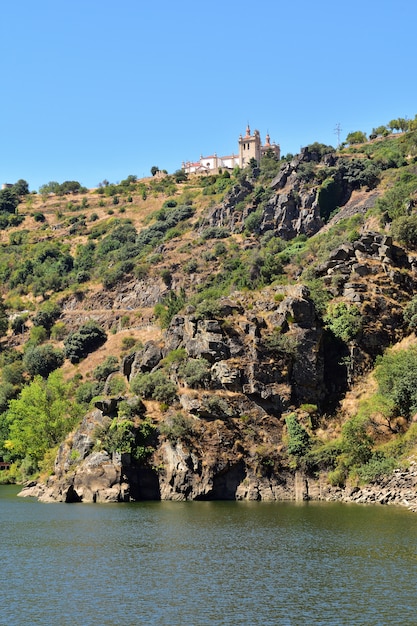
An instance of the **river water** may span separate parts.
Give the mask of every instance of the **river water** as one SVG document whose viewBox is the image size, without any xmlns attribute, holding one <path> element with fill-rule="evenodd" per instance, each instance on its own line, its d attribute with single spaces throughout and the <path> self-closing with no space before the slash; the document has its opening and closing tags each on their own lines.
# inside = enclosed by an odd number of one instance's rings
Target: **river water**
<svg viewBox="0 0 417 626">
<path fill-rule="evenodd" d="M 67 626 L 114 625 L 126 626 L 143 625 L 177 626 L 190 625 L 263 625 L 417 625 L 417 515 L 398 508 L 330 503 L 154 502 L 127 504 L 41 504 L 34 500 L 16 497 L 17 487 L 1 486 L 0 491 L 0 558 L 2 581 L 0 587 L 0 626 L 51 625 Z"/>
</svg>

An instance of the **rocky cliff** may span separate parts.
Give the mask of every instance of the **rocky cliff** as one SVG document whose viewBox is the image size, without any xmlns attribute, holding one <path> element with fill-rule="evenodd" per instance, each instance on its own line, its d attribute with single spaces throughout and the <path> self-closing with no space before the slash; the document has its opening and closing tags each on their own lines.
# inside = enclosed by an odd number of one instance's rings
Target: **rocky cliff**
<svg viewBox="0 0 417 626">
<path fill-rule="evenodd" d="M 142 500 L 265 500 L 310 499 L 407 503 L 414 507 L 415 467 L 364 488 L 348 483 L 343 487 L 327 481 L 327 473 L 341 449 L 337 444 L 345 417 L 339 407 L 342 399 L 372 368 L 378 355 L 410 333 L 402 312 L 415 293 L 417 282 L 417 257 L 394 241 L 387 225 L 382 227 L 374 217 L 363 217 L 382 194 L 369 162 L 329 153 L 326 146 L 312 146 L 285 163 L 267 183 L 259 184 L 259 170 L 243 172 L 220 202 L 212 202 L 193 223 L 191 233 L 178 243 L 182 230 L 175 228 L 172 236 L 159 240 L 166 231 L 167 207 L 159 210 L 152 261 L 158 265 L 158 273 L 143 269 L 119 284 L 103 289 L 65 294 L 62 318 L 75 329 L 89 312 L 107 329 L 118 330 L 124 313 L 141 309 L 141 326 L 150 329 L 150 337 L 124 357 L 119 370 L 111 373 L 95 406 L 59 447 L 52 476 L 23 491 L 46 501 L 83 502 L 120 502 Z M 320 441 L 330 449 L 319 459 L 291 452 L 289 418 L 293 415 L 298 426 L 298 448 Z M 223 280 L 222 272 L 230 272 L 229 295 L 189 303 L 190 294 L 208 293 Z M 325 238 L 330 227 L 358 217 L 353 229 Z M 155 306 L 170 312 L 165 330 L 156 332 Z M 315 234 L 317 243 L 303 249 L 286 245 L 294 239 L 301 245 Z M 229 239 L 229 246 L 209 243 L 210 238 Z M 113 380 L 119 381 L 121 393 L 114 393 Z M 392 435 L 385 428 L 380 439 Z M 193 213 L 187 203 L 187 219 Z M 246 276 L 240 283 L 239 271 Z"/>
<path fill-rule="evenodd" d="M 42 486 L 27 493 L 37 493 L 42 500 L 97 502 L 156 499 L 175 500 L 240 499 L 257 500 L 320 499 L 371 500 L 375 491 L 333 489 L 327 482 L 295 471 L 285 453 L 285 416 L 297 407 L 300 419 L 313 431 L 318 427 L 315 416 L 332 409 L 345 390 L 369 365 L 382 348 L 402 337 L 402 312 L 396 302 L 403 301 L 414 288 L 414 261 L 388 237 L 367 231 L 352 244 L 343 244 L 331 253 L 327 262 L 317 267 L 317 274 L 324 277 L 336 294 L 360 307 L 365 321 L 364 327 L 349 347 L 348 360 L 343 363 L 339 344 L 323 325 L 307 288 L 302 285 L 280 286 L 259 292 L 255 301 L 251 294 L 240 293 L 222 300 L 217 319 L 201 319 L 190 305 L 182 315 L 174 316 L 161 342 L 150 341 L 140 350 L 126 357 L 121 371 L 129 382 L 141 374 L 163 372 L 175 386 L 175 394 L 156 420 L 150 456 L 139 463 L 131 454 L 111 452 L 100 447 L 98 430 L 108 428 L 123 402 L 135 403 L 131 397 L 111 397 L 97 402 L 95 410 L 87 414 L 78 429 L 61 446 L 56 459 L 54 475 Z M 166 364 L 168 356 L 176 353 L 183 354 L 189 363 L 204 364 L 207 369 L 197 382 L 184 375 L 179 363 Z M 141 407 L 133 419 L 136 425 L 153 411 L 155 402 L 137 399 Z M 376 500 L 401 502 L 401 490 L 390 497 L 383 488 Z M 330 284 L 335 273 L 341 278 L 335 284 Z M 175 426 L 181 416 L 181 427 L 176 433 Z"/>
</svg>

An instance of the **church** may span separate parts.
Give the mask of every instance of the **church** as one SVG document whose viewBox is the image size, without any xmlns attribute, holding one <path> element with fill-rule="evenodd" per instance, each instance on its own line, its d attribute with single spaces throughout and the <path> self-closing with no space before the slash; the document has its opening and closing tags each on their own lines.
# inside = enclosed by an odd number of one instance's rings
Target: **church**
<svg viewBox="0 0 417 626">
<path fill-rule="evenodd" d="M 271 151 L 279 160 L 280 156 L 280 148 L 279 144 L 271 143 L 269 134 L 266 135 L 265 142 L 263 145 L 258 130 L 254 130 L 253 135 L 248 124 L 245 136 L 240 135 L 238 142 L 238 153 L 226 156 L 219 156 L 215 153 L 209 156 L 201 156 L 199 161 L 195 162 L 182 162 L 182 169 L 189 174 L 195 173 L 200 174 L 216 173 L 220 169 L 233 170 L 236 166 L 243 168 L 247 166 L 253 157 L 259 165 L 261 159 L 267 152 Z"/>
</svg>

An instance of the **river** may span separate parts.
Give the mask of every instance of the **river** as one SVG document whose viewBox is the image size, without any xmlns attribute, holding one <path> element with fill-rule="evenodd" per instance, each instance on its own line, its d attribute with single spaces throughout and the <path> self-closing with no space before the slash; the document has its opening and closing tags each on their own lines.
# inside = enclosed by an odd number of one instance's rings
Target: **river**
<svg viewBox="0 0 417 626">
<path fill-rule="evenodd" d="M 0 558 L 2 581 L 0 588 L 0 626 L 41 625 L 79 626 L 112 625 L 202 626 L 337 625 L 417 625 L 417 515 L 401 508 L 332 503 L 159 502 L 128 504 L 41 504 L 34 500 L 16 497 L 18 487 L 0 486 Z"/>
</svg>

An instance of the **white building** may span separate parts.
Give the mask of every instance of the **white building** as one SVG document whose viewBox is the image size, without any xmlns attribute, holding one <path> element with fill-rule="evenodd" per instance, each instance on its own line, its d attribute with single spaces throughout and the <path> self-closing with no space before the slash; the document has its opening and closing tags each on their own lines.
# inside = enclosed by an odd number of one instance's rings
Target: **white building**
<svg viewBox="0 0 417 626">
<path fill-rule="evenodd" d="M 182 162 L 182 169 L 189 174 L 194 173 L 199 174 L 216 172 L 221 169 L 233 170 L 236 166 L 245 167 L 253 157 L 259 163 L 261 158 L 268 152 L 271 151 L 280 159 L 280 148 L 279 144 L 271 143 L 269 134 L 266 135 L 265 145 L 261 144 L 260 134 L 257 129 L 252 135 L 248 124 L 245 136 L 240 135 L 238 142 L 239 150 L 239 155 L 234 154 L 220 157 L 216 154 L 208 156 L 200 156 L 200 160 L 196 162 Z"/>
</svg>

